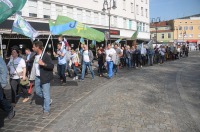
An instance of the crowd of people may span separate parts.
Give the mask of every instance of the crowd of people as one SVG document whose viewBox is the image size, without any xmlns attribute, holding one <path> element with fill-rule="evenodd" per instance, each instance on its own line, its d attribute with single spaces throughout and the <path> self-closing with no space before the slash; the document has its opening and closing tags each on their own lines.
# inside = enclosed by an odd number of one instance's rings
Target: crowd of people
<svg viewBox="0 0 200 132">
<path fill-rule="evenodd" d="M 65 85 L 68 79 L 84 81 L 85 75 L 90 71 L 92 80 L 96 79 L 92 64 L 96 57 L 98 64 L 98 77 L 106 77 L 111 80 L 118 72 L 119 69 L 127 67 L 128 69 L 141 67 L 148 65 L 152 66 L 155 64 L 162 64 L 166 61 L 179 59 L 182 57 L 188 57 L 189 48 L 185 45 L 169 46 L 161 45 L 160 47 L 147 44 L 128 46 L 121 47 L 120 44 L 115 43 L 113 44 L 108 44 L 106 48 L 100 47 L 96 47 L 96 55 L 91 51 L 86 44 L 81 44 L 78 49 L 71 49 L 70 45 L 65 45 L 62 36 L 58 38 L 57 50 L 53 52 L 53 56 L 57 58 L 57 73 L 60 79 L 61 85 Z M 50 113 L 50 107 L 52 100 L 50 97 L 50 83 L 53 78 L 53 74 L 54 64 L 51 58 L 48 53 L 44 52 L 43 43 L 40 41 L 34 41 L 33 44 L 32 51 L 29 49 L 25 49 L 26 56 L 21 56 L 19 50 L 17 46 L 11 47 L 11 56 L 7 66 L 2 58 L 0 58 L 0 101 L 2 109 L 7 112 L 9 119 L 13 118 L 15 114 L 14 109 L 17 101 L 20 90 L 23 94 L 23 103 L 27 102 L 29 99 L 30 90 L 34 84 L 36 94 L 43 99 L 43 118 L 47 118 Z M 12 105 L 7 101 L 3 89 L 7 83 L 7 73 L 9 73 L 11 90 L 11 101 Z M 22 83 L 27 80 L 28 77 L 29 83 L 28 87 Z M 79 77 L 79 73 L 81 74 Z"/>
</svg>

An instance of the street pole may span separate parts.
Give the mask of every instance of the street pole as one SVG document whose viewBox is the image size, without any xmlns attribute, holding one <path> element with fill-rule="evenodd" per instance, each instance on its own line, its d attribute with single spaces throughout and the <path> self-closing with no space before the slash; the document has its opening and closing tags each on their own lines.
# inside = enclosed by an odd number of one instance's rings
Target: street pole
<svg viewBox="0 0 200 132">
<path fill-rule="evenodd" d="M 110 20 L 111 22 L 110 18 L 111 20 L 110 16 L 111 17 L 110 11 L 112 10 L 110 9 L 116 9 L 117 8 L 116 5 L 116 1 L 115 0 L 111 0 L 110 1 L 109 5 L 107 0 L 104 0 L 103 7 L 102 11 L 105 12 L 107 11 L 105 10 L 108 10 L 109 22 L 109 36 L 108 34 L 109 38 L 109 41 L 108 39 L 107 42 L 108 44 L 108 40 L 111 45 L 111 37 L 110 32 L 111 24 Z M 113 7 L 112 5 L 112 1 L 113 1 Z M 107 45 L 106 44 L 106 46 L 107 46 Z"/>
</svg>

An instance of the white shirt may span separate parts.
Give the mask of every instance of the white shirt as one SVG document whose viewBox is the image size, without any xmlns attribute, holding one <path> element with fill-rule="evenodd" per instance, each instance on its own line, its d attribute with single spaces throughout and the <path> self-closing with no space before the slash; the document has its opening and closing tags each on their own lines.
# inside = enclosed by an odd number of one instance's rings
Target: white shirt
<svg viewBox="0 0 200 132">
<path fill-rule="evenodd" d="M 42 55 L 36 55 L 35 57 L 33 66 L 35 67 L 36 74 L 34 75 L 39 76 L 40 76 L 40 67 L 38 63 L 39 59 L 40 61 L 40 56 Z"/>
<path fill-rule="evenodd" d="M 105 51 L 106 55 L 106 61 L 112 61 L 112 58 L 108 55 L 112 55 L 116 54 L 116 52 L 113 48 L 109 48 L 111 49 L 108 49 Z"/>
<path fill-rule="evenodd" d="M 10 59 L 9 63 L 7 65 L 10 69 L 10 74 L 12 79 L 17 79 L 21 78 L 23 74 L 22 75 L 23 71 L 23 67 L 24 69 L 26 67 L 26 63 L 25 63 L 24 59 L 20 58 L 22 57 L 17 57 L 17 58 L 13 60 L 14 59 Z"/>
<path fill-rule="evenodd" d="M 90 62 L 89 55 L 89 54 L 88 50 L 87 50 L 83 52 L 83 61 L 86 62 Z"/>
</svg>

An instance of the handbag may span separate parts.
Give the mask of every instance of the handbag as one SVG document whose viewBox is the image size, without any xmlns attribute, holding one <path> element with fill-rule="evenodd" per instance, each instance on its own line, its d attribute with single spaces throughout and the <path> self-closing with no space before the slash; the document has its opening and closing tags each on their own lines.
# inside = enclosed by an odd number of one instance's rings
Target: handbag
<svg viewBox="0 0 200 132">
<path fill-rule="evenodd" d="M 26 80 L 20 79 L 20 85 L 25 86 L 29 84 L 29 81 L 27 77 Z"/>
</svg>

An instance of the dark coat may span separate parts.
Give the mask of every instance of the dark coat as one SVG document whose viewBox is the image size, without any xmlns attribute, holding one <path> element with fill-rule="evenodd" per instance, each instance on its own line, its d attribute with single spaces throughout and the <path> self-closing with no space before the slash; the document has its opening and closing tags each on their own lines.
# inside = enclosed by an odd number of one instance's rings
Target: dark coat
<svg viewBox="0 0 200 132">
<path fill-rule="evenodd" d="M 44 53 L 44 55 L 42 59 L 42 61 L 47 65 L 45 66 L 40 66 L 40 78 L 41 84 L 50 83 L 50 82 L 53 78 L 53 70 L 54 66 L 53 62 L 51 58 L 48 54 Z"/>
</svg>

